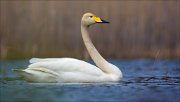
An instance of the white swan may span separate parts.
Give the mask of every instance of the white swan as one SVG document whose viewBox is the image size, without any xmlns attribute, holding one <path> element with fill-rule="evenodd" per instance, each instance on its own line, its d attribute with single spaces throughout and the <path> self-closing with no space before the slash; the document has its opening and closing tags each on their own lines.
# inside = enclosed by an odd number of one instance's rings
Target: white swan
<svg viewBox="0 0 180 102">
<path fill-rule="evenodd" d="M 81 23 L 81 31 L 83 40 L 88 51 L 91 57 L 95 63 L 98 67 L 95 66 L 88 63 L 84 61 L 72 58 L 45 58 L 47 59 L 32 58 L 30 61 L 31 64 L 25 69 L 24 70 L 14 69 L 14 71 L 25 79 L 25 80 L 33 82 L 53 82 L 72 83 L 80 83 L 107 82 L 116 82 L 121 80 L 122 78 L 122 73 L 119 68 L 112 64 L 107 62 L 99 53 L 94 46 L 91 41 L 87 30 L 90 25 L 97 23 L 107 23 L 109 22 L 103 20 L 91 13 L 85 13 L 82 18 Z"/>
</svg>

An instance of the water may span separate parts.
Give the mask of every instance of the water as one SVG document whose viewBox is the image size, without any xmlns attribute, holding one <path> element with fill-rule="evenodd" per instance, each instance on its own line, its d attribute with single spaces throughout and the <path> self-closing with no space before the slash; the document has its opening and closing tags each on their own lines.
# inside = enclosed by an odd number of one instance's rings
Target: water
<svg viewBox="0 0 180 102">
<path fill-rule="evenodd" d="M 86 84 L 81 84 L 73 83 L 75 84 L 55 83 L 29 83 L 23 80 L 14 74 L 11 70 L 11 68 L 25 68 L 28 64 L 28 60 L 16 61 L 1 61 L 1 75 L 0 85 L 1 90 L 0 99 L 1 102 L 75 102 L 89 102 L 93 101 L 100 102 L 121 102 L 119 101 L 126 102 L 180 102 L 180 59 L 174 60 L 161 60 L 139 59 L 134 60 L 108 60 L 112 63 L 119 67 L 122 71 L 124 75 L 123 81 L 116 83 L 110 83 L 102 84 L 98 83 L 92 84 L 84 83 Z M 8 70 L 4 70 L 5 67 Z M 7 73 L 3 75 L 2 73 Z"/>
</svg>

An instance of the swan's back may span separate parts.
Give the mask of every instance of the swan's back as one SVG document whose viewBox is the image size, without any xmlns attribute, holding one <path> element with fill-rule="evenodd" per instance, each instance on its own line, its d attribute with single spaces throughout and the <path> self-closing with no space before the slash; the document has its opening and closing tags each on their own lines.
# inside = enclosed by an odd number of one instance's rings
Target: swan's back
<svg viewBox="0 0 180 102">
<path fill-rule="evenodd" d="M 39 59 L 35 58 L 34 60 L 34 58 L 30 60 L 31 63 L 33 63 L 28 66 L 30 68 L 46 68 L 53 71 L 58 73 L 67 72 L 71 72 L 75 73 L 76 72 L 81 73 L 81 72 L 85 74 L 96 75 L 100 75 L 104 73 L 99 69 L 99 68 L 84 61 L 72 58 L 55 58 Z"/>
</svg>

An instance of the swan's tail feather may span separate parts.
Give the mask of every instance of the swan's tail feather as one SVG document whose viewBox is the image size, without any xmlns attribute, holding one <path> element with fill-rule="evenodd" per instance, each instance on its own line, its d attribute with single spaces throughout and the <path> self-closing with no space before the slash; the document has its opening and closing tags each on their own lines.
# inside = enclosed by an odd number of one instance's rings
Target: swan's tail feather
<svg viewBox="0 0 180 102">
<path fill-rule="evenodd" d="M 22 69 L 12 69 L 12 71 L 13 71 L 20 76 L 25 77 L 23 76 L 29 75 L 33 75 L 27 72 Z"/>
<path fill-rule="evenodd" d="M 56 73 L 44 68 L 28 68 L 24 70 L 22 69 L 12 69 L 16 74 L 20 76 L 24 79 L 30 82 L 57 82 L 56 77 L 57 79 L 58 75 Z"/>
</svg>

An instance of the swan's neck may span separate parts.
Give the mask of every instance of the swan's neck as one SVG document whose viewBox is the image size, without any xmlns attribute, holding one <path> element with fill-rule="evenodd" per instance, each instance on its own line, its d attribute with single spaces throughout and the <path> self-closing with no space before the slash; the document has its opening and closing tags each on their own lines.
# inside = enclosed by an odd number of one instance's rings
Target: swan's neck
<svg viewBox="0 0 180 102">
<path fill-rule="evenodd" d="M 114 72 L 113 68 L 109 67 L 112 65 L 106 61 L 100 54 L 94 46 L 89 36 L 88 30 L 87 32 L 88 27 L 86 26 L 81 25 L 81 31 L 83 40 L 88 51 L 91 57 L 95 63 L 103 72 L 108 73 L 113 73 Z"/>
</svg>

